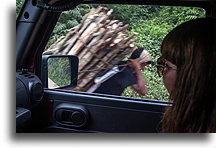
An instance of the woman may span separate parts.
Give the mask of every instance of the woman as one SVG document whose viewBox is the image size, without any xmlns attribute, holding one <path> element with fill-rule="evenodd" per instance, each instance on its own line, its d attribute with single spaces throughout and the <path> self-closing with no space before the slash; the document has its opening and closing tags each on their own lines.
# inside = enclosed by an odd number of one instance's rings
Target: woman
<svg viewBox="0 0 216 148">
<path fill-rule="evenodd" d="M 129 60 L 127 61 L 122 61 L 115 67 L 112 70 L 107 72 L 103 75 L 97 78 L 97 79 L 101 79 L 102 83 L 97 87 L 93 86 L 93 90 L 92 87 L 88 92 L 100 93 L 104 94 L 117 95 L 121 95 L 126 88 L 130 86 L 132 89 L 140 95 L 146 95 L 147 91 L 146 87 L 146 83 L 144 78 L 140 70 L 144 70 L 146 65 L 151 64 L 151 58 L 148 52 L 148 51 L 143 48 L 137 48 L 132 54 Z M 115 71 L 116 67 L 117 69 L 115 73 Z M 113 73 L 113 76 L 112 74 L 108 73 Z"/>
<path fill-rule="evenodd" d="M 163 76 L 163 81 L 165 86 L 170 94 L 169 98 L 173 105 L 166 108 L 162 122 L 163 125 L 162 132 L 194 132 L 192 133 L 200 132 L 215 132 L 215 67 L 215 25 L 215 19 L 211 18 L 203 18 L 192 20 L 182 24 L 171 31 L 164 39 L 161 46 L 161 52 L 162 56 L 157 60 L 158 73 Z"/>
</svg>

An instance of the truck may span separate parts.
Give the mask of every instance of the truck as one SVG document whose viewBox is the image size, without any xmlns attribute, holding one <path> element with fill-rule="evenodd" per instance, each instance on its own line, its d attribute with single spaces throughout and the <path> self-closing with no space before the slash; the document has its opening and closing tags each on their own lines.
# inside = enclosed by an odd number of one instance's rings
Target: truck
<svg viewBox="0 0 216 148">
<path fill-rule="evenodd" d="M 173 104 L 167 101 L 132 98 L 111 95 L 91 93 L 85 92 L 69 91 L 65 89 L 53 89 L 48 87 L 48 60 L 54 58 L 67 58 L 70 66 L 70 83 L 64 87 L 71 88 L 76 87 L 77 81 L 77 76 L 79 59 L 75 56 L 70 55 L 58 55 L 42 56 L 49 39 L 52 34 L 55 27 L 62 12 L 71 10 L 82 4 L 107 4 L 111 5 L 116 4 L 132 5 L 173 6 L 199 7 L 205 9 L 206 16 L 215 17 L 215 0 L 200 0 L 196 1 L 190 0 L 135 0 L 131 1 L 117 0 L 25 0 L 16 22 L 16 132 L 19 133 L 160 133 L 161 129 L 161 119 L 165 108 Z"/>
</svg>

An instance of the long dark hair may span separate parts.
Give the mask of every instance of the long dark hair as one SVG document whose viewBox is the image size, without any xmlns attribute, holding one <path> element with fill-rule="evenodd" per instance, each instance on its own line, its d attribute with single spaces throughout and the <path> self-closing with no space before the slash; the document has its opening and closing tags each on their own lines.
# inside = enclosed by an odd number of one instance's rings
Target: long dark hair
<svg viewBox="0 0 216 148">
<path fill-rule="evenodd" d="M 170 61 L 177 66 L 176 76 L 176 80 L 174 88 L 173 88 L 169 99 L 173 102 L 173 106 L 166 108 L 162 122 L 163 123 L 162 132 L 215 132 L 215 104 L 216 100 L 215 95 L 215 84 L 216 80 L 215 73 L 215 52 L 216 48 L 215 43 L 215 19 L 211 18 L 202 18 L 198 19 L 192 20 L 182 24 L 171 31 L 165 38 L 162 43 L 161 50 L 162 56 L 166 59 Z"/>
</svg>

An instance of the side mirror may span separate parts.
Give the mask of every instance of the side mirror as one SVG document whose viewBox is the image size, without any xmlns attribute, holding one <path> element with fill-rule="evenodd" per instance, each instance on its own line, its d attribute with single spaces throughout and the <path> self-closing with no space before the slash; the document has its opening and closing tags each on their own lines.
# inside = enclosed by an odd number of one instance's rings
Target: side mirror
<svg viewBox="0 0 216 148">
<path fill-rule="evenodd" d="M 79 61 L 77 56 L 71 55 L 43 55 L 42 58 L 42 75 L 41 73 L 42 78 L 42 82 L 45 88 L 61 88 L 61 89 L 65 88 L 69 89 L 73 88 L 77 86 L 78 67 L 78 65 Z"/>
</svg>

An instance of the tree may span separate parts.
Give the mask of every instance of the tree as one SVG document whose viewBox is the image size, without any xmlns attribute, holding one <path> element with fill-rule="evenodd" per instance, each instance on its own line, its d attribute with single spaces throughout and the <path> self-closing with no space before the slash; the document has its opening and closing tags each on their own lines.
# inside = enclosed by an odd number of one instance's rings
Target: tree
<svg viewBox="0 0 216 148">
<path fill-rule="evenodd" d="M 25 0 L 16 0 L 16 18 L 17 18 L 19 13 L 21 9 L 23 4 L 24 4 Z"/>
<path fill-rule="evenodd" d="M 205 13 L 204 9 L 198 8 L 182 7 L 156 6 L 134 5 L 101 5 L 114 10 L 112 15 L 112 19 L 116 19 L 121 21 L 125 24 L 129 24 L 129 28 L 126 32 L 130 34 L 137 33 L 136 45 L 142 47 L 146 48 L 150 53 L 154 62 L 160 55 L 160 45 L 163 39 L 167 33 L 175 27 L 188 20 L 203 17 L 205 17 Z M 47 47 L 54 43 L 57 39 L 66 34 L 67 29 L 71 28 L 79 24 L 85 14 L 89 12 L 91 8 L 99 6 L 97 5 L 79 5 L 76 9 L 62 13 L 50 39 L 47 45 Z M 144 98 L 163 100 L 168 97 L 166 90 L 163 85 L 161 79 L 157 75 L 156 68 L 150 66 L 142 73 L 145 77 L 148 84 L 148 94 Z M 128 88 L 123 95 L 129 97 L 142 97 L 137 94 Z M 24 0 L 17 0 L 16 3 L 17 6 L 16 15 L 17 16 L 22 4 L 23 4 Z"/>
</svg>

